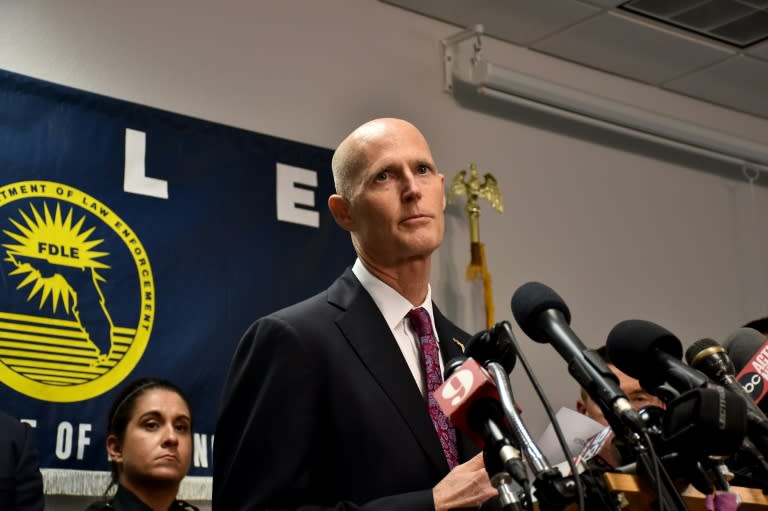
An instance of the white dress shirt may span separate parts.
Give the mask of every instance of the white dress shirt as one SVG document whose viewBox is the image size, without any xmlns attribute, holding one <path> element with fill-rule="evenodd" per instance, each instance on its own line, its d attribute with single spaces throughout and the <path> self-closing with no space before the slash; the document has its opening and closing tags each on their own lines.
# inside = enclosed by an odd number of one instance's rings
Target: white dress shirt
<svg viewBox="0 0 768 511">
<path fill-rule="evenodd" d="M 410 321 L 406 320 L 407 313 L 413 308 L 422 307 L 426 309 L 429 314 L 434 334 L 439 346 L 440 340 L 435 327 L 431 296 L 431 286 L 428 285 L 427 295 L 423 303 L 415 307 L 409 301 L 388 285 L 369 272 L 358 257 L 353 266 L 352 271 L 365 289 L 371 296 L 382 314 L 394 337 L 422 394 L 426 398 L 426 388 L 425 377 L 421 359 L 421 350 L 418 338 L 411 328 Z M 442 353 L 440 355 L 441 374 L 443 370 Z"/>
</svg>

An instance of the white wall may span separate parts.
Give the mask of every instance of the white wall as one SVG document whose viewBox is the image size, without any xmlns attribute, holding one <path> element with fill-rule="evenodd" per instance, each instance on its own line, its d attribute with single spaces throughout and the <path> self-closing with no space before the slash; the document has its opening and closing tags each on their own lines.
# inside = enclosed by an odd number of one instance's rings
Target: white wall
<svg viewBox="0 0 768 511">
<path fill-rule="evenodd" d="M 435 157 L 448 179 L 472 160 L 498 177 L 507 207 L 502 216 L 484 206 L 481 227 L 493 281 L 497 320 L 513 320 L 508 303 L 514 290 L 528 280 L 540 280 L 558 291 L 571 308 L 574 329 L 590 347 L 603 343 L 611 327 L 623 319 L 646 318 L 671 329 L 687 344 L 703 336 L 721 339 L 745 321 L 768 314 L 768 249 L 761 225 L 767 209 L 768 189 L 534 127 L 527 124 L 463 108 L 443 91 L 439 41 L 459 29 L 373 0 L 165 1 L 136 0 L 131 2 L 76 0 L 61 2 L 0 0 L 0 68 L 204 119 L 332 148 L 359 123 L 378 116 L 403 116 L 418 125 L 430 140 Z M 566 63 L 487 38 L 484 53 L 491 60 L 541 77 L 569 84 L 768 144 L 768 122 Z M 434 295 L 444 310 L 471 331 L 482 327 L 469 285 L 462 279 L 468 256 L 468 225 L 459 205 L 450 208 L 446 243 L 437 256 L 433 277 Z M 574 402 L 578 390 L 552 347 L 533 343 L 521 334 L 519 339 L 555 408 Z M 524 418 L 533 432 L 543 430 L 546 420 L 519 368 L 513 375 L 514 390 L 525 410 Z"/>
</svg>

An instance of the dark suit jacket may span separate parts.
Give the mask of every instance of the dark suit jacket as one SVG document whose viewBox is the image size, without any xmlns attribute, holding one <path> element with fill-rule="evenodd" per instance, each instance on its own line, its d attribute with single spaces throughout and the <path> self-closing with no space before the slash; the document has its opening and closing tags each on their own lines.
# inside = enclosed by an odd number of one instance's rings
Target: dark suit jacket
<svg viewBox="0 0 768 511">
<path fill-rule="evenodd" d="M 215 439 L 213 493 L 213 508 L 217 511 L 248 511 L 269 509 L 433 511 L 432 489 L 449 471 L 425 401 L 380 311 L 349 268 L 327 291 L 256 321 L 245 334 L 234 356 L 223 395 Z M 435 321 L 445 362 L 462 353 L 453 339 L 465 342 L 469 336 L 445 318 L 435 306 Z M 465 461 L 478 450 L 459 435 L 460 461 Z"/>
<path fill-rule="evenodd" d="M 42 511 L 44 507 L 43 482 L 39 467 L 38 456 L 30 427 L 10 416 L 0 412 L 0 511 Z"/>
<path fill-rule="evenodd" d="M 85 511 L 152 511 L 152 509 L 143 502 L 134 494 L 123 486 L 118 485 L 114 497 L 108 500 L 93 503 L 87 507 Z M 180 500 L 175 500 L 171 505 L 168 511 L 199 511 L 197 507 Z"/>
</svg>

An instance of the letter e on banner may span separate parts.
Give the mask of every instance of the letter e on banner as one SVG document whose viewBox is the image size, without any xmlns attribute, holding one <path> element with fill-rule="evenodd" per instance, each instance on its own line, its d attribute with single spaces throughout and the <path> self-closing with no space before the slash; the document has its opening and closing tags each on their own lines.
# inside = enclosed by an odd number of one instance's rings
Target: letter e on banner
<svg viewBox="0 0 768 511">
<path fill-rule="evenodd" d="M 277 220 L 319 228 L 319 212 L 310 209 L 315 207 L 314 191 L 296 187 L 295 185 L 299 184 L 313 188 L 317 188 L 317 173 L 313 171 L 278 163 L 276 171 Z M 295 206 L 306 206 L 306 208 L 300 208 Z"/>
</svg>

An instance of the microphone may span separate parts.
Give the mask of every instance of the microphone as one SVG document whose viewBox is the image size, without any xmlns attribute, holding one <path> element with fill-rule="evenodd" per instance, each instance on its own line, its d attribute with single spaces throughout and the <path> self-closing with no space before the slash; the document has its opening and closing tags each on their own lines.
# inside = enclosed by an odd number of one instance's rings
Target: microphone
<svg viewBox="0 0 768 511">
<path fill-rule="evenodd" d="M 474 443 L 482 448 L 485 444 L 485 439 L 482 432 L 482 427 L 476 427 L 479 415 L 485 415 L 497 421 L 503 417 L 499 404 L 498 391 L 486 371 L 472 358 L 458 357 L 453 359 L 446 364 L 446 377 L 443 383 L 437 390 L 434 395 L 440 407 L 456 428 L 463 432 Z"/>
<path fill-rule="evenodd" d="M 444 383 L 435 391 L 434 396 L 440 407 L 456 428 L 461 431 L 480 448 L 492 447 L 497 453 L 503 464 L 511 476 L 518 481 L 527 480 L 525 469 L 519 459 L 519 453 L 507 438 L 507 427 L 499 400 L 498 391 L 493 381 L 483 367 L 472 358 L 458 357 L 446 363 L 446 377 Z"/>
<path fill-rule="evenodd" d="M 764 413 L 768 413 L 768 401 L 764 398 L 768 391 L 766 380 L 768 376 L 768 341 L 763 334 L 752 328 L 740 328 L 726 339 L 723 344 L 732 360 L 735 367 L 737 381 L 742 385 L 749 396 L 759 407 Z"/>
<path fill-rule="evenodd" d="M 668 398 L 665 392 L 661 392 L 657 389 L 667 383 L 680 392 L 708 386 L 708 379 L 702 373 L 684 364 L 681 359 L 683 354 L 682 344 L 671 332 L 653 322 L 642 320 L 627 320 L 619 323 L 610 331 L 606 343 L 606 347 L 611 361 L 622 371 L 639 380 L 642 387 L 652 393 Z"/>
<path fill-rule="evenodd" d="M 762 410 L 758 407 L 753 398 L 737 380 L 735 374 L 735 366 L 725 348 L 714 340 L 705 338 L 695 342 L 687 349 L 685 354 L 686 360 L 690 366 L 701 371 L 713 381 L 740 395 L 744 400 L 749 411 L 762 421 L 768 421 Z"/>
<path fill-rule="evenodd" d="M 592 350 L 587 350 L 569 326 L 570 312 L 562 299 L 555 291 L 543 284 L 536 282 L 529 282 L 517 289 L 512 298 L 512 312 L 521 329 L 535 342 L 550 343 L 567 362 L 569 373 L 576 379 L 602 410 L 605 417 L 617 433 L 627 428 L 634 433 L 644 434 L 644 424 L 638 413 L 633 409 L 626 396 L 619 387 L 618 379 L 599 355 Z"/>
<path fill-rule="evenodd" d="M 512 335 L 508 322 L 504 321 L 496 324 L 489 330 L 484 330 L 474 335 L 465 345 L 465 355 L 474 359 L 484 366 L 491 362 L 496 362 L 500 363 L 508 374 L 512 372 L 517 360 L 517 356 L 511 335 Z"/>
<path fill-rule="evenodd" d="M 483 365 L 493 379 L 501 407 L 506 417 L 508 426 L 513 438 L 535 477 L 536 496 L 542 508 L 561 509 L 575 499 L 574 489 L 578 483 L 562 476 L 559 469 L 551 465 L 534 441 L 518 412 L 509 380 L 509 373 L 515 365 L 517 354 L 516 342 L 509 322 L 503 321 L 496 324 L 489 330 L 478 333 L 466 345 L 465 353 Z"/>
<path fill-rule="evenodd" d="M 484 461 L 492 484 L 498 491 L 500 506 L 505 510 L 521 510 L 520 502 L 512 486 L 510 477 L 527 489 L 528 485 L 528 476 L 520 457 L 519 451 L 513 447 L 506 433 L 507 429 L 499 401 L 497 389 L 485 370 L 472 358 L 458 357 L 446 363 L 446 377 L 442 385 L 435 391 L 434 396 L 440 407 L 456 427 L 465 434 L 477 445 L 483 449 Z"/>
<path fill-rule="evenodd" d="M 690 458 L 699 458 L 704 450 L 707 456 L 728 457 L 739 449 L 747 433 L 746 404 L 731 391 L 719 385 L 711 387 L 690 389 L 682 393 L 680 397 L 670 403 L 663 418 L 664 440 L 679 452 Z"/>
<path fill-rule="evenodd" d="M 485 368 L 495 384 L 494 390 L 508 423 L 510 431 L 518 447 L 522 451 L 529 462 L 534 473 L 538 477 L 541 473 L 553 469 L 535 443 L 520 416 L 514 399 L 508 375 L 514 367 L 517 357 L 513 340 L 513 334 L 508 322 L 504 321 L 498 323 L 488 330 L 481 331 L 470 339 L 466 345 L 465 354 L 478 362 Z"/>
<path fill-rule="evenodd" d="M 714 385 L 710 387 L 689 389 L 669 403 L 663 418 L 663 437 L 666 444 L 673 448 L 676 454 L 667 460 L 667 466 L 671 473 L 678 473 L 682 475 L 702 493 L 709 493 L 712 489 L 729 491 L 729 480 L 734 476 L 722 460 L 736 454 L 750 445 L 745 443 L 748 426 L 746 418 L 746 406 L 743 399 L 724 387 Z"/>
<path fill-rule="evenodd" d="M 665 443 L 674 446 L 683 459 L 682 464 L 687 465 L 691 459 L 705 459 L 709 456 L 726 456 L 734 453 L 744 441 L 749 419 L 743 399 L 734 397 L 734 392 L 717 385 L 711 384 L 705 375 L 682 362 L 682 344 L 672 333 L 657 324 L 642 320 L 629 320 L 618 323 L 610 332 L 606 344 L 609 356 L 619 369 L 640 381 L 641 386 L 654 393 L 668 384 L 679 393 L 674 399 L 669 400 L 663 427 Z M 669 397 L 666 392 L 658 392 L 663 397 Z"/>
<path fill-rule="evenodd" d="M 501 406 L 510 426 L 510 430 L 519 448 L 524 454 L 530 465 L 537 479 L 546 473 L 552 472 L 553 468 L 534 441 L 520 416 L 517 412 L 508 376 L 500 364 L 493 362 L 487 363 L 487 369 L 495 382 L 499 393 Z M 561 476 L 558 471 L 557 476 Z"/>
</svg>

